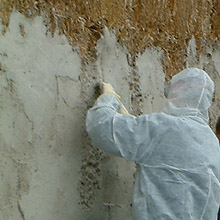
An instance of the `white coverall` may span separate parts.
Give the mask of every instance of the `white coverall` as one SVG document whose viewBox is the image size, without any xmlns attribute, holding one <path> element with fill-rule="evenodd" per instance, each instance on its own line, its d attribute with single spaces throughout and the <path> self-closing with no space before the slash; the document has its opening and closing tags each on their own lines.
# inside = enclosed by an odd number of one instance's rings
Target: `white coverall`
<svg viewBox="0 0 220 220">
<path fill-rule="evenodd" d="M 104 94 L 99 97 L 94 107 L 89 110 L 87 116 L 87 131 L 94 145 L 104 151 L 137 163 L 139 166 L 136 179 L 133 200 L 133 215 L 135 220 L 216 220 L 220 201 L 220 155 L 219 142 L 209 126 L 208 108 L 210 107 L 214 90 L 214 83 L 206 73 L 202 70 L 194 68 L 186 69 L 174 76 L 171 82 L 167 101 L 163 112 L 150 114 L 137 117 L 130 115 L 124 115 L 118 113 L 121 103 L 116 95 Z"/>
</svg>

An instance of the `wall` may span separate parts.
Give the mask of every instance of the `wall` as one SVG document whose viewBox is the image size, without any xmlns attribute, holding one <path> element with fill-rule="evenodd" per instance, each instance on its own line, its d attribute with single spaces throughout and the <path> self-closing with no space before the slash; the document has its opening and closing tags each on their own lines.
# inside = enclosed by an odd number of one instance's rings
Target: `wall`
<svg viewBox="0 0 220 220">
<path fill-rule="evenodd" d="M 12 13 L 9 28 L 5 35 L 0 35 L 1 52 L 1 73 L 0 77 L 1 99 L 1 121 L 0 130 L 1 140 L 1 187 L 1 218 L 6 219 L 88 219 L 127 219 L 131 218 L 133 179 L 135 165 L 118 158 L 112 157 L 92 147 L 85 131 L 85 117 L 88 108 L 92 106 L 97 96 L 95 89 L 98 82 L 105 81 L 112 83 L 117 91 L 121 95 L 126 107 L 132 111 L 131 96 L 139 95 L 134 87 L 140 86 L 139 91 L 143 90 L 143 97 L 134 107 L 133 111 L 138 111 L 142 108 L 151 111 L 160 109 L 163 98 L 162 90 L 164 79 L 164 75 L 161 64 L 161 58 L 162 50 L 150 49 L 138 59 L 137 65 L 140 69 L 140 76 L 136 81 L 134 72 L 128 63 L 128 52 L 117 43 L 115 36 L 106 29 L 103 38 L 99 41 L 97 46 L 98 56 L 96 61 L 83 65 L 78 51 L 70 46 L 65 36 L 60 36 L 56 34 L 52 37 L 46 30 L 41 17 L 37 17 L 32 20 L 28 20 L 18 13 Z M 159 80 L 155 80 L 156 75 Z"/>
<path fill-rule="evenodd" d="M 164 101 L 163 89 L 166 76 L 164 65 L 165 53 L 161 47 L 147 47 L 142 53 L 138 53 L 134 61 L 133 56 L 128 48 L 119 43 L 115 33 L 105 27 L 103 33 L 95 46 L 96 52 L 96 58 L 85 61 L 79 47 L 72 45 L 67 37 L 59 33 L 58 29 L 52 34 L 45 25 L 45 19 L 41 16 L 30 19 L 15 11 L 10 16 L 10 22 L 7 31 L 0 34 L 0 149 L 0 194 L 0 219 L 15 220 L 37 220 L 41 219 L 52 220 L 79 220 L 83 219 L 94 220 L 101 219 L 106 220 L 131 219 L 132 195 L 135 171 L 135 165 L 122 159 L 111 156 L 93 148 L 85 130 L 85 118 L 87 110 L 94 102 L 98 95 L 97 88 L 97 83 L 104 81 L 112 83 L 130 112 L 136 115 L 144 113 L 149 113 L 162 110 Z M 186 66 L 195 66 L 205 69 L 215 81 L 217 97 L 210 112 L 212 126 L 214 125 L 216 118 L 219 113 L 220 99 L 220 66 L 218 62 L 220 55 L 219 43 L 206 48 L 203 53 L 198 53 L 195 39 L 193 36 L 187 45 Z M 4 30 L 4 25 L 0 25 L 0 29 Z"/>
</svg>

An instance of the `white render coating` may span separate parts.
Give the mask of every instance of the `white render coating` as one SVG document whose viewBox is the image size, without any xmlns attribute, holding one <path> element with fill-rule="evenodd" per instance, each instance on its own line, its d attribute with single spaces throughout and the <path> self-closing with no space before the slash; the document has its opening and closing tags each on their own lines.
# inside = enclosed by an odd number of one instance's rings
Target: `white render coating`
<svg viewBox="0 0 220 220">
<path fill-rule="evenodd" d="M 139 77 L 137 82 L 138 89 L 131 90 L 130 85 L 134 80 L 133 75 L 134 71 L 127 50 L 118 44 L 115 36 L 106 29 L 104 35 L 97 44 L 97 62 L 83 65 L 77 48 L 72 48 L 65 36 L 56 34 L 52 37 L 44 25 L 42 17 L 37 17 L 33 20 L 25 18 L 17 12 L 12 12 L 9 28 L 5 35 L 0 34 L 0 191 L 0 219 L 15 220 L 37 220 L 41 219 L 50 220 L 80 220 L 84 219 L 93 220 L 101 219 L 105 220 L 132 219 L 131 214 L 132 194 L 135 169 L 135 165 L 120 158 L 113 157 L 92 148 L 91 143 L 85 133 L 85 115 L 87 110 L 94 102 L 96 97 L 94 88 L 98 82 L 105 81 L 113 84 L 116 91 L 120 94 L 125 105 L 131 113 L 137 109 L 146 113 L 162 111 L 164 100 L 163 87 L 165 79 L 162 65 L 163 51 L 158 48 L 150 48 L 137 58 L 135 71 Z M 194 65 L 205 69 L 216 83 L 217 99 L 211 110 L 212 124 L 219 113 L 220 75 L 220 67 L 218 63 L 220 56 L 220 50 L 213 50 L 212 57 L 201 56 L 197 64 L 194 39 L 190 43 L 188 66 L 192 67 Z M 135 92 L 139 92 L 142 98 L 134 106 L 131 97 Z M 21 32 L 21 25 L 26 33 Z"/>
</svg>

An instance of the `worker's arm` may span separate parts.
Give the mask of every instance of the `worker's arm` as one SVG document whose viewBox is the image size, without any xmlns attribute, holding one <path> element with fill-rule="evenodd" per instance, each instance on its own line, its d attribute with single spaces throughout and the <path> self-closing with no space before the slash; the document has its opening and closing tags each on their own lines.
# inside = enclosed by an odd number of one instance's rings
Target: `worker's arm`
<svg viewBox="0 0 220 220">
<path fill-rule="evenodd" d="M 140 147 L 143 148 L 143 144 L 148 144 L 147 140 L 149 135 L 148 126 L 145 119 L 147 117 L 136 117 L 131 115 L 118 113 L 121 107 L 121 103 L 117 95 L 111 94 L 102 94 L 96 102 L 95 106 L 88 111 L 86 125 L 87 123 L 87 130 L 89 135 L 92 140 L 93 144 L 97 147 L 109 153 L 126 158 L 127 159 L 136 162 L 136 158 Z"/>
</svg>

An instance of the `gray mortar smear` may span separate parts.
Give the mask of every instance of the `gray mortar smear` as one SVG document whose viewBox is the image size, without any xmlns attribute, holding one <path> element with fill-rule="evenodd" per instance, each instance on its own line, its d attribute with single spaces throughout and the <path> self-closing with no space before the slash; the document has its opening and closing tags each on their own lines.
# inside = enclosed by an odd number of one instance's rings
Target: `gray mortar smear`
<svg viewBox="0 0 220 220">
<path fill-rule="evenodd" d="M 165 99 L 164 92 L 165 75 L 163 69 L 163 51 L 159 48 L 149 48 L 135 59 L 128 53 L 127 49 L 118 44 L 115 35 L 105 28 L 104 34 L 97 44 L 97 60 L 90 63 L 83 63 L 77 48 L 72 48 L 65 37 L 56 33 L 52 37 L 46 28 L 42 17 L 28 19 L 16 12 L 12 12 L 9 29 L 4 35 L 0 33 L 0 147 L 0 193 L 0 219 L 33 220 L 45 219 L 50 220 L 80 220 L 84 219 L 91 220 L 101 219 L 105 220 L 132 219 L 132 198 L 134 182 L 135 165 L 120 158 L 114 157 L 94 148 L 86 133 L 85 120 L 87 111 L 94 103 L 99 94 L 97 84 L 103 81 L 111 83 L 122 98 L 124 104 L 128 111 L 135 115 L 162 111 Z M 217 45 L 213 48 L 207 48 L 207 54 L 196 55 L 196 43 L 193 39 L 189 42 L 188 57 L 186 66 L 191 67 L 195 66 L 205 69 L 215 82 L 217 97 L 210 111 L 212 128 L 219 113 L 220 81 L 220 65 L 218 61 L 220 57 L 220 49 Z"/>
<path fill-rule="evenodd" d="M 88 210 L 93 204 L 96 195 L 96 191 L 101 189 L 100 179 L 101 171 L 101 167 L 100 163 L 105 157 L 103 153 L 98 149 L 93 148 L 86 132 L 85 122 L 82 124 L 83 130 L 81 137 L 83 141 L 83 147 L 81 152 L 82 158 L 81 175 L 81 179 L 79 183 L 79 190 L 81 199 L 80 204 Z M 84 122 L 85 120 L 87 111 L 94 103 L 99 94 L 97 94 L 97 90 L 98 86 L 98 77 L 95 71 L 93 76 L 87 72 L 94 71 L 95 67 L 88 71 L 83 68 L 80 76 L 81 90 L 81 98 L 82 104 L 81 113 Z"/>
</svg>

